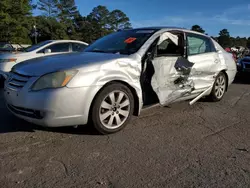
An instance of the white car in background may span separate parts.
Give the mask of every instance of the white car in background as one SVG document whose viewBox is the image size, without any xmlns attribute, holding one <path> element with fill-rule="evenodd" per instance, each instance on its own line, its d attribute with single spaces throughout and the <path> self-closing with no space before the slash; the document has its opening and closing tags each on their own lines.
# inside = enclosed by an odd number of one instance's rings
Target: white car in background
<svg viewBox="0 0 250 188">
<path fill-rule="evenodd" d="M 11 71 L 11 68 L 15 65 L 23 61 L 36 58 L 48 56 L 53 55 L 69 53 L 76 52 L 80 52 L 84 50 L 88 45 L 87 43 L 79 41 L 69 40 L 49 40 L 45 41 L 29 47 L 23 52 L 12 53 L 4 54 L 0 56 L 0 76 L 2 76 L 6 78 L 6 73 Z"/>
</svg>

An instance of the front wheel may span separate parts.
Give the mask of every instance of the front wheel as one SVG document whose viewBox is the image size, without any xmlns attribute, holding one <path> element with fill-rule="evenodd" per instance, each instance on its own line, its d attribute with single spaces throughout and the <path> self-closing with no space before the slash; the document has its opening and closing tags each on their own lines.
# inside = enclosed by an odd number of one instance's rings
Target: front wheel
<svg viewBox="0 0 250 188">
<path fill-rule="evenodd" d="M 117 132 L 124 128 L 130 119 L 132 115 L 134 108 L 134 100 L 133 95 L 129 88 L 124 85 L 118 83 L 114 83 L 107 86 L 103 89 L 101 91 L 96 97 L 91 110 L 91 118 L 94 126 L 100 133 L 104 134 L 108 134 Z"/>
<path fill-rule="evenodd" d="M 223 97 L 226 91 L 226 86 L 227 82 L 225 74 L 222 72 L 218 74 L 215 80 L 215 81 L 212 91 L 210 95 L 210 98 L 215 102 L 220 101 Z"/>
</svg>

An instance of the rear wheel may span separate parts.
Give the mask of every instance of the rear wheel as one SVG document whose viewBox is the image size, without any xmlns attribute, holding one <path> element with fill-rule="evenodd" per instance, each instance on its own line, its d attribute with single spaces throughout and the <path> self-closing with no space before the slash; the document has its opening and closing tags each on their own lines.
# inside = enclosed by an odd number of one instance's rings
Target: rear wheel
<svg viewBox="0 0 250 188">
<path fill-rule="evenodd" d="M 134 108 L 134 100 L 133 95 L 130 90 L 129 88 L 124 85 L 117 83 L 113 83 L 104 88 L 96 97 L 91 110 L 91 116 L 94 127 L 101 133 L 104 134 L 108 134 L 117 132 L 124 128 L 130 119 L 132 115 Z"/>
<path fill-rule="evenodd" d="M 212 91 L 210 95 L 210 98 L 215 102 L 220 101 L 223 97 L 226 91 L 226 86 L 227 82 L 225 73 L 221 72 L 222 73 L 219 73 L 215 80 L 215 81 Z"/>
</svg>

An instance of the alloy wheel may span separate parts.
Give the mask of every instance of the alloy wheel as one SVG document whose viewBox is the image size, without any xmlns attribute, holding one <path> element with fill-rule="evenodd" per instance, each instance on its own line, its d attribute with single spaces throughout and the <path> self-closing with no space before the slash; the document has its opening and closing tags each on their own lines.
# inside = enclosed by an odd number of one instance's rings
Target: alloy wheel
<svg viewBox="0 0 250 188">
<path fill-rule="evenodd" d="M 215 94 L 218 99 L 222 98 L 225 92 L 226 88 L 226 81 L 224 76 L 222 75 L 221 75 L 216 79 L 215 88 Z"/>
<path fill-rule="evenodd" d="M 103 125 L 104 126 L 109 129 L 115 129 L 121 126 L 126 121 L 129 116 L 130 112 L 130 102 L 129 98 L 123 91 L 117 90 L 108 94 L 104 99 L 101 104 L 99 111 L 99 116 L 100 120 Z"/>
</svg>

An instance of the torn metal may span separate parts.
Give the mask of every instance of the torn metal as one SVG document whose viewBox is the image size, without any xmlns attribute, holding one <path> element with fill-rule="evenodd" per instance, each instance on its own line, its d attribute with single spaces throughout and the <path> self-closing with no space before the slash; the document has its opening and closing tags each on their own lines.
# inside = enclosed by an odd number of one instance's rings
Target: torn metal
<svg viewBox="0 0 250 188">
<path fill-rule="evenodd" d="M 193 57 L 187 60 L 186 58 L 182 57 L 155 57 L 152 61 L 155 73 L 152 78 L 151 84 L 153 89 L 157 95 L 159 99 L 160 104 L 164 106 L 168 105 L 179 99 L 196 93 L 196 98 L 189 104 L 191 105 L 193 104 L 202 97 L 209 94 L 213 87 L 215 79 L 217 75 L 222 69 L 227 69 L 226 64 L 223 64 L 223 62 L 219 62 L 216 64 L 206 67 L 206 62 L 202 63 L 195 63 L 197 60 L 200 61 L 197 57 Z M 169 39 L 177 45 L 178 45 L 178 37 L 170 33 L 166 32 L 167 33 L 162 34 L 159 40 L 158 45 L 160 45 L 164 40 Z M 210 58 L 204 56 L 203 58 Z M 212 61 L 209 59 L 207 59 L 207 61 Z"/>
<path fill-rule="evenodd" d="M 194 84 L 193 80 L 189 77 L 193 63 L 192 63 L 185 59 L 180 57 L 158 57 L 160 58 L 155 58 L 152 62 L 155 69 L 155 74 L 153 75 L 151 83 L 154 90 L 157 94 L 161 105 L 167 105 L 179 98 L 184 96 L 187 94 L 191 93 L 194 89 Z"/>
</svg>

